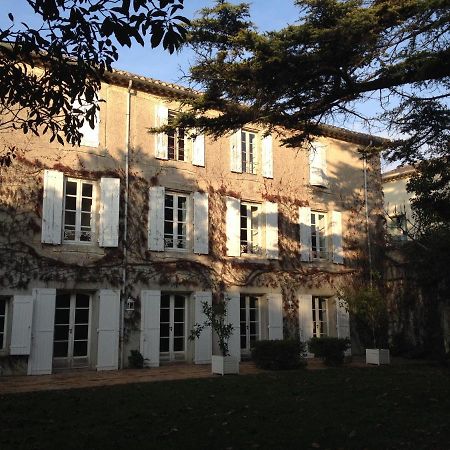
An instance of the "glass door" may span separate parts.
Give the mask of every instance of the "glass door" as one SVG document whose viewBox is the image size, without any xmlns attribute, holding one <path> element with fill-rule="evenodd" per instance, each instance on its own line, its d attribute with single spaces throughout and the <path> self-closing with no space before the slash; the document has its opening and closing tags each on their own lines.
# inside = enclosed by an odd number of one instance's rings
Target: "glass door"
<svg viewBox="0 0 450 450">
<path fill-rule="evenodd" d="M 328 324 L 327 303 L 327 299 L 320 297 L 312 297 L 312 305 L 313 327 L 313 337 L 321 337 L 328 336 Z"/>
<path fill-rule="evenodd" d="M 185 360 L 186 336 L 186 296 L 181 294 L 171 294 L 163 293 L 161 296 L 160 323 L 160 357 L 161 361 L 168 361 Z"/>
<path fill-rule="evenodd" d="M 242 295 L 240 299 L 240 340 L 241 354 L 245 355 L 249 355 L 254 342 L 260 339 L 260 301 L 259 297 Z"/>
</svg>

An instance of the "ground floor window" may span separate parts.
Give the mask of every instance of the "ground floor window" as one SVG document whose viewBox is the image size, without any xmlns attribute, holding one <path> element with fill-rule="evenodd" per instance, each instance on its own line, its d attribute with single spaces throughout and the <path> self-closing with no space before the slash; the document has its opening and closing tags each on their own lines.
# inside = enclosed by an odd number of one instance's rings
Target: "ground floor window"
<svg viewBox="0 0 450 450">
<path fill-rule="evenodd" d="M 91 295 L 84 293 L 61 293 L 56 295 L 53 351 L 54 367 L 71 368 L 88 366 L 89 356 L 89 352 L 91 312 Z"/>
<path fill-rule="evenodd" d="M 328 336 L 328 299 L 321 297 L 316 297 L 312 296 L 312 306 L 313 328 L 313 337 L 321 337 Z"/>
<path fill-rule="evenodd" d="M 242 352 L 249 352 L 254 342 L 260 339 L 260 299 L 258 296 L 246 295 L 241 295 L 240 300 L 240 347 Z"/>
<path fill-rule="evenodd" d="M 187 295 L 179 294 L 161 293 L 160 321 L 160 360 L 165 361 L 185 360 L 186 350 L 186 342 L 187 334 L 186 330 L 187 324 L 186 315 Z"/>
<path fill-rule="evenodd" d="M 0 350 L 3 350 L 6 346 L 6 330 L 7 322 L 8 306 L 8 302 L 6 298 L 0 298 Z"/>
</svg>

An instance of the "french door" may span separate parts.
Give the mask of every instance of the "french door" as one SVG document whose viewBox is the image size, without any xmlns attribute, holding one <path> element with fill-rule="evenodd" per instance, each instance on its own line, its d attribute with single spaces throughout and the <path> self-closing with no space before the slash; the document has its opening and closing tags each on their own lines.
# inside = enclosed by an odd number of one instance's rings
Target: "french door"
<svg viewBox="0 0 450 450">
<path fill-rule="evenodd" d="M 313 337 L 321 337 L 328 336 L 328 317 L 327 298 L 319 297 L 313 297 L 312 300 L 313 331 Z"/>
<path fill-rule="evenodd" d="M 160 361 L 167 361 L 185 360 L 186 352 L 186 306 L 187 300 L 185 295 L 179 294 L 172 294 L 162 293 L 161 297 L 160 318 Z"/>
<path fill-rule="evenodd" d="M 54 332 L 53 355 L 53 364 L 54 368 L 80 368 L 89 366 L 89 352 L 91 309 L 91 296 L 87 294 L 77 293 L 56 294 Z"/>
<path fill-rule="evenodd" d="M 255 296 L 241 295 L 240 300 L 240 343 L 241 353 L 244 355 L 249 354 L 254 342 L 260 339 L 260 301 L 259 297 Z"/>
</svg>

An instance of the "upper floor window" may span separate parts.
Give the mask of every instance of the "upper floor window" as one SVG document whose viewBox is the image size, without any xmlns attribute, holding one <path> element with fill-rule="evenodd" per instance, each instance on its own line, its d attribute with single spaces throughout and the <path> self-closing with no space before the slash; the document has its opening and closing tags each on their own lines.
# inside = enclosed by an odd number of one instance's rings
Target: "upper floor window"
<svg viewBox="0 0 450 450">
<path fill-rule="evenodd" d="M 176 250 L 183 249 L 187 249 L 188 237 L 187 222 L 188 214 L 188 196 L 174 193 L 165 193 L 164 210 L 164 248 Z"/>
<path fill-rule="evenodd" d="M 328 259 L 327 244 L 327 234 L 326 232 L 327 228 L 326 213 L 320 212 L 311 212 L 311 241 L 312 259 Z"/>
<path fill-rule="evenodd" d="M 63 240 L 66 242 L 75 242 L 82 243 L 94 241 L 94 216 L 95 208 L 94 201 L 95 187 L 93 182 L 77 179 L 67 178 L 65 181 L 64 210 Z"/>
<path fill-rule="evenodd" d="M 246 203 L 241 203 L 240 208 L 240 229 L 241 249 L 241 253 L 254 254 L 258 254 L 262 252 L 261 243 L 261 222 L 260 217 L 261 209 L 261 205 Z"/>
<path fill-rule="evenodd" d="M 241 148 L 242 168 L 242 172 L 247 173 L 256 174 L 257 170 L 257 137 L 255 133 L 250 131 L 242 130 L 241 133 Z"/>
<path fill-rule="evenodd" d="M 168 136 L 168 159 L 173 160 L 186 161 L 188 156 L 187 154 L 186 137 L 185 131 L 181 128 L 177 128 L 177 129 L 169 132 L 167 136 Z M 175 113 L 170 111 L 169 110 L 168 117 L 168 123 L 171 124 L 175 117 Z"/>
<path fill-rule="evenodd" d="M 0 298 L 0 350 L 4 349 L 6 345 L 6 333 L 7 319 L 7 315 L 8 311 L 7 310 L 8 306 L 7 299 L 5 298 Z"/>
<path fill-rule="evenodd" d="M 326 298 L 318 297 L 312 297 L 312 308 L 313 330 L 313 337 L 321 337 L 328 336 L 328 321 L 327 300 Z"/>
</svg>

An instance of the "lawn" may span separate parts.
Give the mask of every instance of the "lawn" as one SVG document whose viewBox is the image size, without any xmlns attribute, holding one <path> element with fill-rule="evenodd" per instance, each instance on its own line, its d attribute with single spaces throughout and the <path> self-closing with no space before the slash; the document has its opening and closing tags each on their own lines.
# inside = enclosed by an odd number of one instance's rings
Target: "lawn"
<svg viewBox="0 0 450 450">
<path fill-rule="evenodd" d="M 206 379 L 126 385 L 102 388 L 5 395 L 0 397 L 0 449 L 59 449 L 189 449 L 339 449 L 450 449 L 450 372 L 428 366 L 406 366 L 365 369 L 348 368 L 308 371 L 275 372 L 249 376 L 231 376 Z"/>
</svg>

